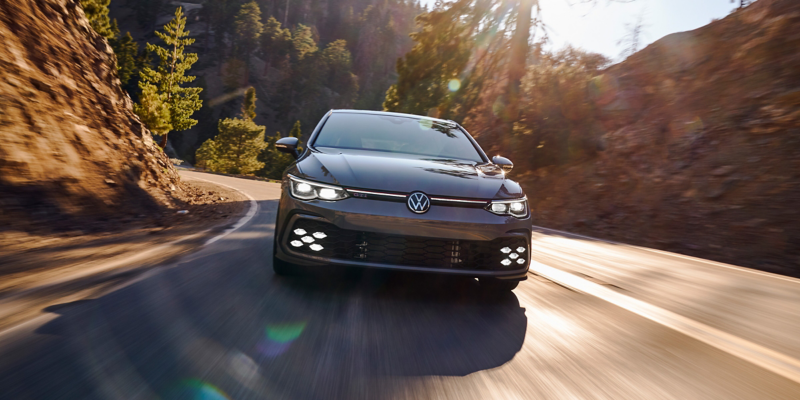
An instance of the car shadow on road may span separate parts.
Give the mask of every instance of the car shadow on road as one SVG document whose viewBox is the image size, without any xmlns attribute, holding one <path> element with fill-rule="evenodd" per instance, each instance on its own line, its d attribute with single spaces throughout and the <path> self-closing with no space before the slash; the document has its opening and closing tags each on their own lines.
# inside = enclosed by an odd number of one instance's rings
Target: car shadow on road
<svg viewBox="0 0 800 400">
<path fill-rule="evenodd" d="M 0 367 L 0 381 L 18 397 L 45 398 L 58 394 L 66 398 L 193 398 L 217 391 L 235 399 L 250 398 L 391 398 L 408 378 L 430 376 L 461 376 L 497 367 L 511 360 L 522 347 L 528 322 L 514 293 L 497 297 L 482 296 L 476 280 L 419 274 L 335 269 L 297 278 L 277 278 L 270 269 L 271 245 L 258 252 L 231 250 L 186 262 L 99 298 L 48 309 L 60 316 L 36 330 L 50 339 L 19 365 Z"/>
</svg>

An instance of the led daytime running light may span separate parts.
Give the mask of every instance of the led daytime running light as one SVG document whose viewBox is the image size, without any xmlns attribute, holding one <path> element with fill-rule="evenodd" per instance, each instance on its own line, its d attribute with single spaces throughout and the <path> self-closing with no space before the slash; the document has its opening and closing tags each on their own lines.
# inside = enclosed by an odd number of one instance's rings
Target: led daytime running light
<svg viewBox="0 0 800 400">
<path fill-rule="evenodd" d="M 509 215 L 518 218 L 525 218 L 528 214 L 527 197 L 520 198 L 522 199 L 504 200 L 493 200 L 485 209 L 488 211 L 498 215 Z"/>
<path fill-rule="evenodd" d="M 348 193 L 341 187 L 309 181 L 296 177 L 292 175 L 288 175 L 291 195 L 296 198 L 303 200 L 313 200 L 318 199 L 326 201 L 335 201 L 344 199 L 349 197 Z"/>
</svg>

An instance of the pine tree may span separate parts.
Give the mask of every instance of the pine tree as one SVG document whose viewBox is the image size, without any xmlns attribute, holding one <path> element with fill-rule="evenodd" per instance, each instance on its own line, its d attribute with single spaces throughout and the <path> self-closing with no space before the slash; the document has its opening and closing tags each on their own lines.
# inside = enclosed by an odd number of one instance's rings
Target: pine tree
<svg viewBox="0 0 800 400">
<path fill-rule="evenodd" d="M 196 153 L 196 162 L 198 166 L 216 172 L 239 174 L 250 174 L 264 168 L 264 164 L 259 158 L 268 146 L 264 136 L 265 127 L 257 125 L 252 121 L 256 114 L 256 91 L 251 86 L 245 93 L 242 111 L 242 118 L 227 118 L 219 121 L 218 126 L 219 134 L 212 139 L 206 140 Z"/>
<path fill-rule="evenodd" d="M 198 150 L 196 154 L 197 163 L 205 168 L 214 172 L 219 172 L 235 174 L 250 174 L 264 167 L 264 163 L 258 160 L 258 156 L 267 146 L 264 137 L 265 128 L 255 124 L 251 119 L 227 118 L 219 121 L 218 128 L 220 133 L 213 139 L 207 140 Z"/>
<path fill-rule="evenodd" d="M 170 122 L 170 109 L 167 100 L 166 94 L 160 93 L 155 85 L 149 84 L 144 84 L 140 83 L 141 92 L 139 96 L 140 102 L 134 105 L 134 111 L 145 125 L 153 134 L 158 135 L 166 136 L 173 128 Z"/>
<path fill-rule="evenodd" d="M 251 87 L 246 90 L 242 107 L 242 118 L 252 120 L 258 115 L 255 113 L 257 97 L 256 99 L 256 92 L 255 88 Z"/>
<path fill-rule="evenodd" d="M 317 43 L 315 42 L 311 28 L 303 24 L 299 24 L 292 33 L 293 55 L 294 60 L 298 61 L 302 61 L 306 56 L 315 52 L 318 50 Z"/>
<path fill-rule="evenodd" d="M 420 29 L 411 35 L 416 45 L 397 63 L 398 81 L 387 91 L 383 109 L 421 114 L 432 110 L 441 117 L 462 121 L 476 106 L 487 101 L 492 104 L 499 100 L 500 107 L 498 111 L 507 122 L 512 120 L 517 113 L 519 97 L 518 86 L 529 54 L 530 30 L 533 23 L 539 24 L 538 18 L 532 21 L 531 11 L 539 13 L 538 0 L 461 0 L 450 3 L 437 3 L 433 11 L 420 15 L 416 19 Z M 501 91 L 502 99 L 485 99 L 486 85 L 497 85 L 499 81 L 505 83 L 505 89 Z M 504 81 L 496 77 L 505 71 L 507 75 Z M 512 130 L 508 124 L 506 131 Z"/>
<path fill-rule="evenodd" d="M 90 25 L 96 32 L 110 41 L 116 38 L 119 33 L 116 22 L 109 19 L 109 8 L 110 0 L 80 0 L 80 3 L 83 8 L 85 16 L 89 21 Z"/>
<path fill-rule="evenodd" d="M 191 118 L 192 114 L 202 106 L 202 102 L 198 97 L 202 89 L 194 87 L 182 87 L 181 85 L 195 80 L 194 76 L 184 75 L 198 59 L 197 54 L 193 53 L 184 53 L 185 46 L 191 45 L 195 40 L 187 38 L 189 34 L 185 29 L 186 19 L 183 15 L 182 10 L 179 6 L 175 11 L 175 17 L 164 28 L 164 32 L 155 31 L 156 35 L 170 47 L 166 48 L 148 43 L 147 49 L 154 52 L 159 56 L 160 62 L 156 70 L 146 66 L 140 73 L 141 80 L 139 85 L 142 90 L 140 97 L 141 104 L 147 103 L 154 104 L 158 101 L 151 99 L 144 97 L 158 95 L 167 106 L 169 111 L 168 122 L 154 124 L 160 127 L 171 126 L 163 135 L 159 145 L 163 148 L 167 146 L 167 134 L 171 131 L 182 131 L 190 128 L 198 122 Z M 139 107 L 134 109 L 143 121 L 154 121 L 165 116 L 161 113 L 149 115 L 151 107 Z M 153 129 L 147 122 L 148 128 Z"/>
<path fill-rule="evenodd" d="M 291 155 L 281 152 L 276 148 L 275 144 L 281 137 L 281 133 L 277 131 L 276 136 L 268 137 L 266 147 L 259 158 L 265 165 L 258 175 L 273 179 L 281 179 L 284 170 L 296 160 Z M 289 133 L 289 137 L 295 137 L 299 139 L 302 135 L 300 121 L 296 121 Z M 299 146 L 297 150 L 301 150 Z"/>
<path fill-rule="evenodd" d="M 126 35 L 118 39 L 114 39 L 111 44 L 117 59 L 117 68 L 119 77 L 122 85 L 125 86 L 135 74 L 137 70 L 137 57 L 139 49 L 138 43 L 134 41 L 129 31 Z"/>
<path fill-rule="evenodd" d="M 289 55 L 293 46 L 291 32 L 289 29 L 281 28 L 281 23 L 271 16 L 264 25 L 264 30 L 261 36 L 261 50 L 265 58 L 265 68 L 263 74 L 266 75 L 275 60 L 282 59 Z"/>
<path fill-rule="evenodd" d="M 447 110 L 443 109 L 448 97 L 452 95 L 448 85 L 451 79 L 459 79 L 467 67 L 473 50 L 473 44 L 467 37 L 468 27 L 458 13 L 447 11 L 434 11 L 417 17 L 418 24 L 422 27 L 421 31 L 410 35 L 416 43 L 414 47 L 404 58 L 397 61 L 398 82 L 388 89 L 384 106 L 384 110 L 424 115 L 432 109 L 438 109 L 444 118 Z"/>
<path fill-rule="evenodd" d="M 261 12 L 255 0 L 243 5 L 237 15 L 234 23 L 237 43 L 236 43 L 240 53 L 245 63 L 245 82 L 249 82 L 249 62 L 251 54 L 257 47 L 259 43 L 259 39 L 264 29 L 260 16 Z"/>
</svg>

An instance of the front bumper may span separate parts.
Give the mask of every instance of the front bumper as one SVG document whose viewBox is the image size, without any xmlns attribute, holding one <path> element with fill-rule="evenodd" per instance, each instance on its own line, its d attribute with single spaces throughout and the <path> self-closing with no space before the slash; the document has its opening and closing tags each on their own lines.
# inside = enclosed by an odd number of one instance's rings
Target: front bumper
<svg viewBox="0 0 800 400">
<path fill-rule="evenodd" d="M 412 213 L 408 210 L 405 203 L 354 198 L 334 202 L 296 200 L 283 190 L 276 223 L 276 258 L 295 264 L 310 266 L 339 265 L 438 273 L 515 280 L 526 279 L 529 263 L 531 228 L 530 217 L 523 219 L 506 216 L 498 216 L 480 208 L 433 206 L 427 213 L 420 215 Z M 307 250 L 309 243 L 304 243 L 303 252 L 289 242 L 299 239 L 292 231 L 299 222 L 314 221 L 331 227 L 327 233 L 337 235 L 315 243 L 338 239 L 341 246 L 343 236 L 360 234 L 357 245 L 376 246 L 372 242 L 380 238 L 383 254 L 391 254 L 391 247 L 399 241 L 412 246 L 427 238 L 436 243 L 435 249 L 458 249 L 459 244 L 479 244 L 478 248 L 485 249 L 488 244 L 511 240 L 525 247 L 525 260 L 524 264 L 497 265 L 497 269 L 489 269 L 482 265 L 474 265 L 468 262 L 459 263 L 459 254 L 440 251 L 434 255 L 446 254 L 440 264 L 418 261 L 408 262 L 408 257 L 388 257 L 391 262 L 373 256 L 375 248 L 365 249 L 363 254 L 359 251 L 339 251 L 331 253 L 326 250 L 318 255 Z M 362 238 L 371 238 L 361 243 Z"/>
</svg>

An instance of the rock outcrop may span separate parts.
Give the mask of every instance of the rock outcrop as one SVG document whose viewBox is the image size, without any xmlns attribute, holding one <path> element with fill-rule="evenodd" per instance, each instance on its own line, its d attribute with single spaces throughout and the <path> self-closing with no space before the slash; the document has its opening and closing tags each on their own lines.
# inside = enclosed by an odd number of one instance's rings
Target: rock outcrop
<svg viewBox="0 0 800 400">
<path fill-rule="evenodd" d="M 180 190 L 179 177 L 167 157 L 153 142 L 150 133 L 132 112 L 132 101 L 120 87 L 114 64 L 114 55 L 108 43 L 91 29 L 77 0 L 5 0 L 0 3 L 0 90 L 0 220 L 9 224 L 42 223 L 76 217 L 142 213 L 155 210 L 172 202 L 172 191 Z"/>
<path fill-rule="evenodd" d="M 602 138 L 605 150 L 593 158 L 556 167 L 544 168 L 519 176 L 530 196 L 536 224 L 778 272 L 800 276 L 800 3 L 795 0 L 762 0 L 697 30 L 668 35 L 620 63 L 609 68 L 588 85 L 601 116 L 598 121 L 607 133 Z"/>
</svg>

